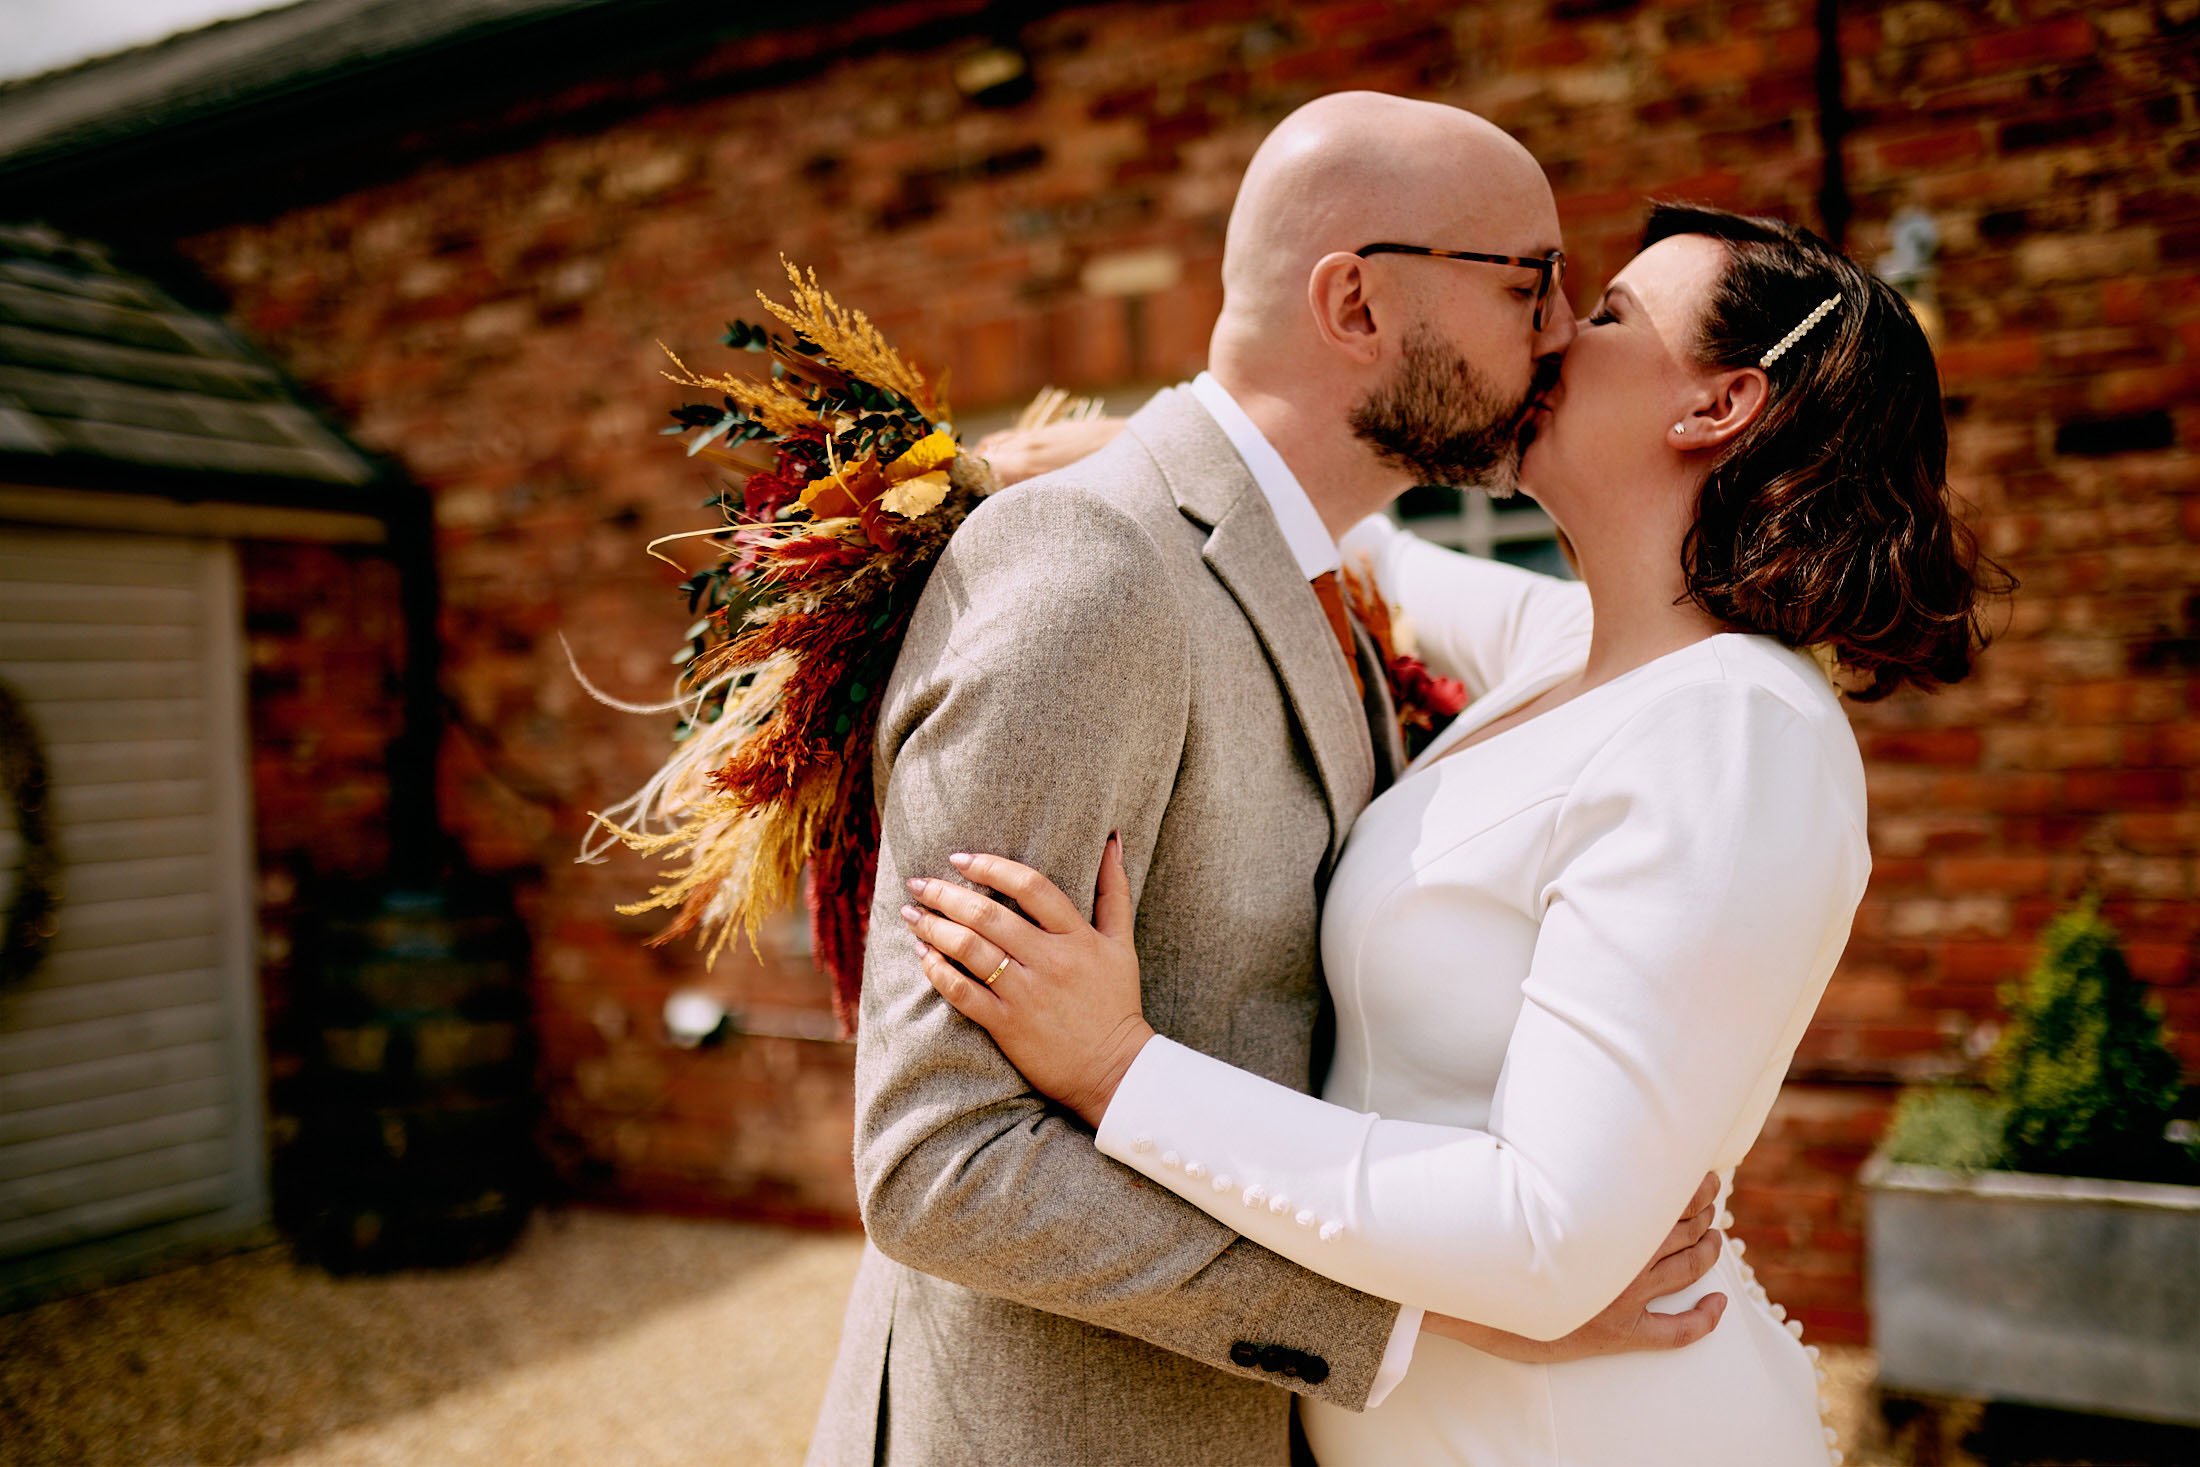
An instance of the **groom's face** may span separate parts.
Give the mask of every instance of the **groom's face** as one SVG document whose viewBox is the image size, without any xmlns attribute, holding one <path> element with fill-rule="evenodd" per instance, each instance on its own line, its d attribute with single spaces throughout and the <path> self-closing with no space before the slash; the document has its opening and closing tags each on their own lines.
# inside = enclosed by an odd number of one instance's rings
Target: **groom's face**
<svg viewBox="0 0 2200 1467">
<path fill-rule="evenodd" d="M 1422 483 L 1476 488 L 1506 498 L 1518 489 L 1520 464 L 1540 398 L 1557 379 L 1560 360 L 1576 329 L 1562 275 L 1541 301 L 1541 321 L 1537 322 L 1538 274 L 1532 269 L 1479 262 L 1387 255 L 1368 262 L 1393 272 L 1394 299 L 1412 302 L 1411 317 L 1400 325 L 1400 342 L 1390 369 L 1349 413 L 1350 428 L 1382 459 Z M 1557 246 L 1557 222 L 1545 189 L 1539 201 L 1523 201 L 1524 226 L 1479 231 L 1497 241 L 1483 251 L 1539 257 Z"/>
<path fill-rule="evenodd" d="M 1520 464 L 1535 407 L 1557 375 L 1555 355 L 1532 364 L 1527 381 L 1507 389 L 1476 368 L 1470 358 L 1426 320 L 1413 323 L 1390 378 L 1368 394 L 1350 415 L 1351 429 L 1389 463 L 1413 475 L 1417 483 L 1476 487 L 1501 499 L 1518 489 Z"/>
</svg>

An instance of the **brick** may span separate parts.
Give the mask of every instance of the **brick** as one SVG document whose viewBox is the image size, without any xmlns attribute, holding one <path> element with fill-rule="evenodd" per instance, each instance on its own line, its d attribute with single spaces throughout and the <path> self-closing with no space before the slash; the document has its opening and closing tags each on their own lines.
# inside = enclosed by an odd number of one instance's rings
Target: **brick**
<svg viewBox="0 0 2200 1467">
<path fill-rule="evenodd" d="M 2190 811 L 2162 812 L 2134 812 L 2123 813 L 2116 822 L 2119 838 L 2125 849 L 2148 854 L 2186 854 L 2200 850 L 2200 812 Z"/>
<path fill-rule="evenodd" d="M 1867 735 L 1862 742 L 1866 758 L 1912 765 L 1945 765 L 1968 766 L 1977 762 L 1984 747 L 1978 731 L 1965 729 L 1917 729 L 1879 732 Z"/>
<path fill-rule="evenodd" d="M 2000 151 L 2010 153 L 2052 146 L 2099 142 L 2117 131 L 2118 119 L 2115 110 L 2104 108 L 2025 119 L 2002 124 L 1996 135 Z"/>
<path fill-rule="evenodd" d="M 1985 156 L 1987 149 L 1985 133 L 1977 125 L 1967 125 L 1881 142 L 1873 149 L 1881 174 L 1898 176 L 1918 170 L 1938 169 L 1946 165 L 1971 163 Z"/>
<path fill-rule="evenodd" d="M 2043 355 L 2039 338 L 2033 334 L 1980 340 L 1970 339 L 1953 341 L 1935 351 L 1944 383 L 1955 389 L 1974 379 L 1993 380 L 2024 376 L 2037 370 L 2042 365 Z"/>
<path fill-rule="evenodd" d="M 1943 893 L 1958 894 L 1969 892 L 2027 892 L 2048 889 L 2053 879 L 2054 863 L 2045 856 L 1946 856 L 1936 861 L 1934 872 L 1935 884 Z"/>
<path fill-rule="evenodd" d="M 1971 40 L 1969 47 L 1971 63 L 1981 71 L 2012 67 L 2026 68 L 2052 61 L 2069 61 L 2088 57 L 2098 49 L 2098 38 L 2092 25 L 2083 15 L 2070 15 L 2052 21 L 2010 30 L 1989 30 Z"/>
<path fill-rule="evenodd" d="M 2180 809 L 2187 802 L 2190 778 L 2180 771 L 2121 769 L 2073 772 L 2065 787 L 2065 803 L 2072 809 L 2110 812 L 2168 810 Z"/>
<path fill-rule="evenodd" d="M 2119 232 L 2077 236 L 2052 236 L 2026 240 L 2017 250 L 2018 269 L 2025 279 L 2036 285 L 2145 273 L 2155 267 L 2158 257 L 2158 236 L 2151 230 L 2128 230 Z"/>
</svg>

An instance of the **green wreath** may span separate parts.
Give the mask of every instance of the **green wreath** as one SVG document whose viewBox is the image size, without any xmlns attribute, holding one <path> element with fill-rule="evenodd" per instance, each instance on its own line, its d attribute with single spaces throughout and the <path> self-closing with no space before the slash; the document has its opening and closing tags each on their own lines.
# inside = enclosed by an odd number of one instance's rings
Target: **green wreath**
<svg viewBox="0 0 2200 1467">
<path fill-rule="evenodd" d="M 14 893 L 6 909 L 4 930 L 0 930 L 0 984 L 28 977 L 39 966 L 58 928 L 57 915 L 61 900 L 61 860 L 48 810 L 48 773 L 40 741 L 25 709 L 8 686 L 0 682 L 0 785 L 11 805 L 20 847 L 19 867 Z"/>
</svg>

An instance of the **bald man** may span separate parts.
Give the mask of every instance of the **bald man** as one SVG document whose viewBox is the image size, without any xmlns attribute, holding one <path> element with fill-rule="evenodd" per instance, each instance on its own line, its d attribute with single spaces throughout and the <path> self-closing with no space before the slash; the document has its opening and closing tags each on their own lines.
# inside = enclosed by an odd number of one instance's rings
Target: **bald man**
<svg viewBox="0 0 2200 1467">
<path fill-rule="evenodd" d="M 951 875 L 950 852 L 983 849 L 1026 861 L 1071 893 L 1092 893 L 1105 839 L 1119 831 L 1134 895 L 1147 1019 L 1170 1037 L 1303 1091 L 1316 1077 L 1319 899 L 1352 820 L 1403 759 L 1380 665 L 1333 593 L 1341 533 L 1418 481 L 1512 489 L 1528 410 L 1572 336 L 1555 205 L 1539 166 L 1505 133 L 1466 111 L 1376 94 L 1346 93 L 1311 102 L 1281 123 L 1253 157 L 1230 219 L 1208 371 L 1151 401 L 1097 454 L 997 495 L 970 517 L 933 572 L 884 698 L 877 748 L 883 839 L 858 1035 L 855 1168 L 868 1246 L 809 1460 L 820 1467 L 977 1463 L 1285 1467 L 1293 1391 L 1358 1410 L 1376 1406 L 1410 1363 L 1422 1316 L 1303 1271 L 1101 1155 L 1076 1119 L 1033 1093 L 986 1036 L 933 992 L 899 912 L 907 877 Z M 1580 1334 L 1549 1346 L 1483 1333 L 1482 1347 L 1538 1360 L 1684 1344 L 1707 1331 L 1715 1313 L 1648 1314 L 1672 1279 L 1638 1284 Z M 1677 1252 L 1703 1233 L 1684 1225 L 1667 1244 Z"/>
</svg>

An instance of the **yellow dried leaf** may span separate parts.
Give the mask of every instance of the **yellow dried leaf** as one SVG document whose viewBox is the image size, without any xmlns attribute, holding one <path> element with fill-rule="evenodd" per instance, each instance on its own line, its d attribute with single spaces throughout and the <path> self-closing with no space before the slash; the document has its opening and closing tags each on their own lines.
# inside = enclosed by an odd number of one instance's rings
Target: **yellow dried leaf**
<svg viewBox="0 0 2200 1467">
<path fill-rule="evenodd" d="M 906 519 L 918 518 L 936 508 L 945 498 L 951 487 L 951 478 L 946 470 L 935 470 L 903 481 L 887 491 L 879 501 L 881 508 Z"/>
<path fill-rule="evenodd" d="M 887 477 L 895 482 L 945 468 L 957 455 L 959 448 L 953 435 L 935 430 L 887 466 Z"/>
</svg>

